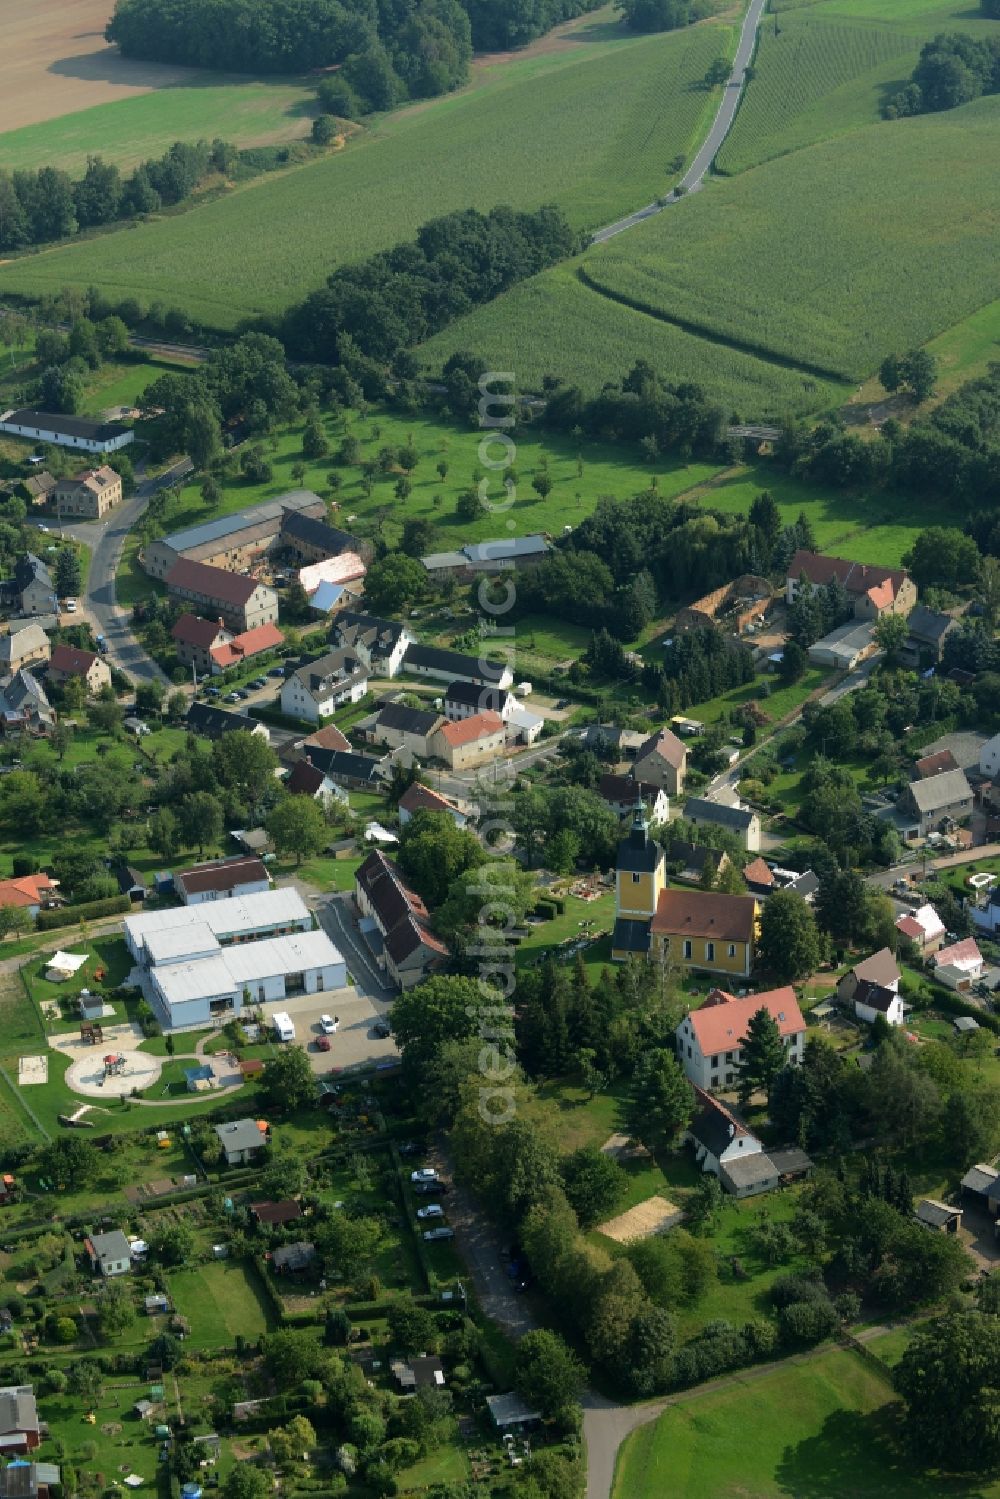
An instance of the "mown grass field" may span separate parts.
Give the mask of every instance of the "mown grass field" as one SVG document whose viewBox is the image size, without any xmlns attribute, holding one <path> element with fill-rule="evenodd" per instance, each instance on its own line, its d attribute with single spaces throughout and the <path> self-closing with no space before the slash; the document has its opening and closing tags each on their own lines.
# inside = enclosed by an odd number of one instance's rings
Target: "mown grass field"
<svg viewBox="0 0 1000 1499">
<path fill-rule="evenodd" d="M 852 1351 L 829 1349 L 762 1375 L 746 1374 L 727 1381 L 727 1387 L 681 1396 L 663 1415 L 628 1438 L 620 1452 L 614 1490 L 615 1499 L 656 1499 L 665 1494 L 683 1494 L 686 1499 L 776 1499 L 780 1496 L 850 1496 L 854 1499 L 904 1499 L 912 1494 L 996 1496 L 999 1485 L 988 1481 L 970 1486 L 959 1481 L 928 1476 L 910 1464 L 894 1440 L 898 1435 L 891 1384 Z"/>
<path fill-rule="evenodd" d="M 857 379 L 869 373 L 889 351 L 925 342 L 1000 295 L 1000 263 L 995 252 L 1000 225 L 1000 178 L 992 169 L 991 147 L 1000 119 L 1000 99 L 991 97 L 951 112 L 874 126 L 772 162 L 699 195 L 585 258 L 588 280 L 597 290 L 698 328 L 717 338 Z"/>
<path fill-rule="evenodd" d="M 88 155 L 98 154 L 126 169 L 138 161 L 161 155 L 174 141 L 221 138 L 239 147 L 291 140 L 308 134 L 315 107 L 313 91 L 302 82 L 284 78 L 254 82 L 207 73 L 201 79 L 95 107 L 0 134 L 0 164 L 11 170 L 51 165 L 73 172 L 85 167 Z"/>
<path fill-rule="evenodd" d="M 682 32 L 609 44 L 605 40 L 500 69 L 478 88 L 394 114 L 364 131 L 341 153 L 277 176 L 259 179 L 225 197 L 182 214 L 26 258 L 1 270 L 0 290 L 34 296 L 67 284 L 96 285 L 113 297 L 159 298 L 182 307 L 204 324 L 229 329 L 247 315 L 277 312 L 318 285 L 335 266 L 398 243 L 435 215 L 471 206 L 483 209 L 507 202 L 526 209 L 557 201 L 579 228 L 596 227 L 664 191 L 675 178 L 670 163 L 685 152 L 717 105 L 718 92 L 700 84 L 710 64 L 731 46 L 731 26 L 708 23 Z"/>
<path fill-rule="evenodd" d="M 496 368 L 513 370 L 522 389 L 540 390 L 544 374 L 557 373 L 589 394 L 596 394 L 608 378 L 620 377 L 641 357 L 672 381 L 695 381 L 732 413 L 762 419 L 805 414 L 839 406 L 851 391 L 846 383 L 820 379 L 731 348 L 595 294 L 580 281 L 575 263 L 542 273 L 455 323 L 419 348 L 418 355 L 429 370 L 436 371 L 454 351 L 472 348 L 481 354 Z"/>
<path fill-rule="evenodd" d="M 231 1345 L 238 1333 L 252 1341 L 274 1326 L 276 1318 L 266 1291 L 254 1266 L 234 1259 L 189 1267 L 172 1271 L 169 1276 L 169 1291 L 178 1311 L 189 1319 L 192 1329 L 192 1342 L 195 1347 L 215 1347 Z"/>
</svg>

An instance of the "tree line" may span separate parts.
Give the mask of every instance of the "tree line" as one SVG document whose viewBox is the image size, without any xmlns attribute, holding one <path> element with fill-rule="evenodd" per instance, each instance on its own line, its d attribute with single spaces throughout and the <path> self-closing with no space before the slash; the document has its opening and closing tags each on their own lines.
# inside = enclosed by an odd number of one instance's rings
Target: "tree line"
<svg viewBox="0 0 1000 1499">
<path fill-rule="evenodd" d="M 353 349 L 386 365 L 402 350 L 411 348 L 476 306 L 493 299 L 517 283 L 577 251 L 581 242 L 559 209 L 549 206 L 524 214 L 502 204 L 485 215 L 473 209 L 452 213 L 424 224 L 415 239 L 353 265 L 340 267 L 328 278 L 327 285 L 287 312 L 279 326 L 282 339 L 291 357 L 331 364 L 344 363 Z"/>
<path fill-rule="evenodd" d="M 622 13 L 624 22 L 630 29 L 644 33 L 663 32 L 687 26 L 712 14 L 714 8 L 709 0 L 616 0 L 616 6 Z"/>
<path fill-rule="evenodd" d="M 890 98 L 883 107 L 883 118 L 892 119 L 956 108 L 984 95 L 1000 92 L 1000 37 L 977 38 L 966 33 L 953 32 L 938 34 L 924 45 L 909 83 Z"/>
<path fill-rule="evenodd" d="M 522 46 L 559 23 L 595 8 L 601 0 L 265 0 L 118 0 L 104 35 L 127 56 L 244 73 L 295 73 L 335 67 L 339 70 L 329 89 L 319 88 L 321 102 L 330 112 L 355 119 L 358 112 L 389 109 L 408 98 L 433 97 L 465 83 L 473 50 Z"/>
</svg>

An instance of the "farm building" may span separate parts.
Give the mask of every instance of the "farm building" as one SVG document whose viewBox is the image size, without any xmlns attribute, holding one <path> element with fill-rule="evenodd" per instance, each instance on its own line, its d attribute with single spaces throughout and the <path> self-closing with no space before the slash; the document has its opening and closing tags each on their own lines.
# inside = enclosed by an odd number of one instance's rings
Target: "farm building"
<svg viewBox="0 0 1000 1499">
<path fill-rule="evenodd" d="M 149 543 L 142 558 L 145 571 L 155 578 L 164 579 L 174 564 L 181 558 L 236 572 L 242 571 L 279 546 L 283 528 L 288 528 L 294 515 L 321 520 L 325 513 L 325 506 L 321 498 L 310 491 L 296 490 L 238 512 L 190 527 Z"/>
<path fill-rule="evenodd" d="M 133 442 L 134 434 L 132 429 L 116 422 L 97 421 L 89 418 L 49 413 L 27 408 L 9 410 L 0 415 L 0 431 L 32 441 L 77 449 L 95 454 L 116 451 Z"/>
</svg>

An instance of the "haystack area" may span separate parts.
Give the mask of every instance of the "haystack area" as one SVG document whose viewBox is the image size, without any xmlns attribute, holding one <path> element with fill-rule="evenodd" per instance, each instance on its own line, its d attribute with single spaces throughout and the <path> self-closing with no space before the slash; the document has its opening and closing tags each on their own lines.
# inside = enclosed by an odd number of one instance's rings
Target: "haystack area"
<svg viewBox="0 0 1000 1499">
<path fill-rule="evenodd" d="M 641 1239 L 662 1233 L 679 1223 L 683 1216 L 682 1211 L 662 1196 L 656 1195 L 599 1226 L 597 1231 L 618 1243 L 622 1243 L 635 1239 Z"/>
</svg>

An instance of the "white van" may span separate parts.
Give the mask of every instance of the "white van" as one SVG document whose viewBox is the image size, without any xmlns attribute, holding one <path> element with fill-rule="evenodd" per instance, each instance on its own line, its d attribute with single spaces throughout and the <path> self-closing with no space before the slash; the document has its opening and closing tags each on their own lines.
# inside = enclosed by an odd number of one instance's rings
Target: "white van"
<svg viewBox="0 0 1000 1499">
<path fill-rule="evenodd" d="M 287 1012 L 277 1012 L 273 1018 L 273 1024 L 278 1040 L 282 1042 L 290 1042 L 295 1040 L 295 1029 L 293 1021 Z"/>
</svg>

